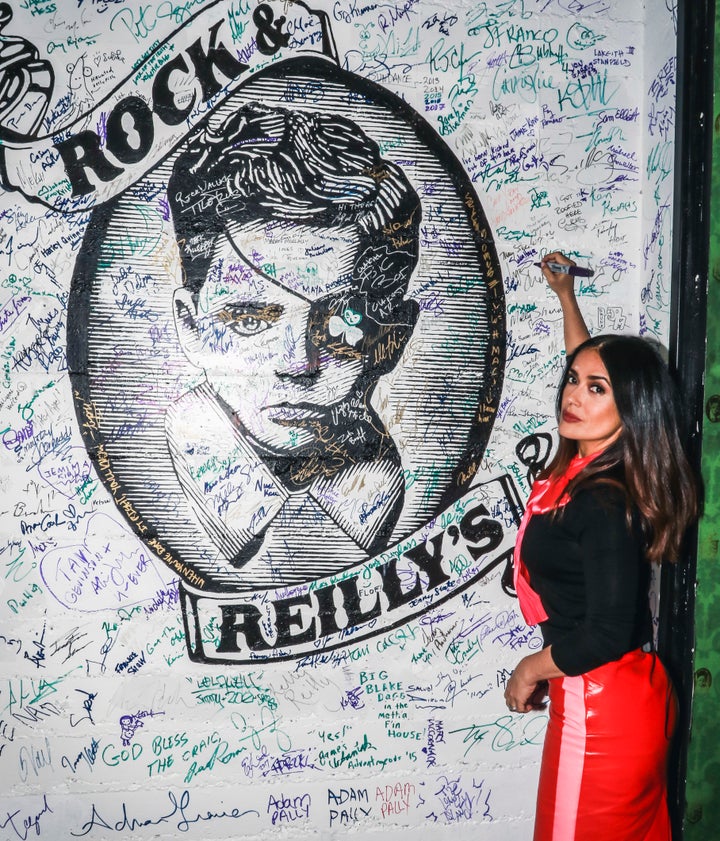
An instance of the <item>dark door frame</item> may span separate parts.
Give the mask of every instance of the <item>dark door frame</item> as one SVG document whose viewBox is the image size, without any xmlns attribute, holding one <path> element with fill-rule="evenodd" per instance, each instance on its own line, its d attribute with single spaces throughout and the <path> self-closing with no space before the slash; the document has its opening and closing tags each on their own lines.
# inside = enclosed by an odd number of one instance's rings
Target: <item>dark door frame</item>
<svg viewBox="0 0 720 841">
<path fill-rule="evenodd" d="M 676 134 L 673 217 L 672 295 L 669 349 L 671 366 L 675 372 L 689 420 L 688 448 L 691 459 L 700 476 L 701 438 L 704 411 L 704 389 L 707 289 L 709 265 L 709 219 L 711 180 L 713 118 L 713 55 L 715 24 L 715 0 L 678 0 Z M 665 565 L 661 579 L 661 611 L 659 631 L 659 651 L 675 682 L 681 707 L 679 728 L 670 763 L 669 800 L 675 841 L 683 839 L 687 761 L 693 689 L 694 619 L 697 552 L 697 529 L 687 535 L 683 557 L 677 565 Z"/>
</svg>

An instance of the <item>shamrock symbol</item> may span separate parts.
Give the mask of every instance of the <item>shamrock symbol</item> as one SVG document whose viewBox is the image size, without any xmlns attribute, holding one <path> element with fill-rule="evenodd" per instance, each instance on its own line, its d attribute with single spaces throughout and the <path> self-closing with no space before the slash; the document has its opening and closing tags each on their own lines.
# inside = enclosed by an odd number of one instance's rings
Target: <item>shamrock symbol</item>
<svg viewBox="0 0 720 841">
<path fill-rule="evenodd" d="M 328 326 L 330 334 L 334 337 L 342 335 L 344 341 L 353 346 L 357 344 L 363 337 L 363 332 L 357 325 L 362 321 L 362 314 L 348 307 L 343 312 L 342 317 L 335 315 L 330 318 Z"/>
</svg>

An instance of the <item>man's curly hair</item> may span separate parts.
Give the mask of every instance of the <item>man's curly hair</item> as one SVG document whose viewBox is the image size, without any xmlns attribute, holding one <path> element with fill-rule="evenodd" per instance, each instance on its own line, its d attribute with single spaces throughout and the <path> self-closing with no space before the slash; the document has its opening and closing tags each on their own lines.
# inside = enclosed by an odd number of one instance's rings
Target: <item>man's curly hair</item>
<svg viewBox="0 0 720 841">
<path fill-rule="evenodd" d="M 209 272 L 216 238 L 236 225 L 267 220 L 302 224 L 326 228 L 356 226 L 361 243 L 353 271 L 354 291 L 365 299 L 368 313 L 382 323 L 401 303 L 418 260 L 421 207 L 419 197 L 400 168 L 381 157 L 379 146 L 348 118 L 317 112 L 301 112 L 254 103 L 245 105 L 218 126 L 209 124 L 194 135 L 176 160 L 168 183 L 168 198 L 181 255 L 185 287 L 198 293 Z"/>
</svg>

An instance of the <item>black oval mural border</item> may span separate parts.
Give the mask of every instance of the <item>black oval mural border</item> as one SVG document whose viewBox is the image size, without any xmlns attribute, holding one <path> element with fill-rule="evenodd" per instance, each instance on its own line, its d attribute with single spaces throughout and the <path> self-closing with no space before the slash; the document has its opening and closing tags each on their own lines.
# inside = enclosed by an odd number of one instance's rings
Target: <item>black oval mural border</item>
<svg viewBox="0 0 720 841">
<path fill-rule="evenodd" d="M 490 268 L 496 281 L 485 293 L 488 310 L 493 312 L 493 331 L 500 337 L 496 345 L 489 339 L 481 365 L 485 372 L 495 372 L 483 385 L 463 458 L 457 463 L 436 510 L 437 514 L 461 496 L 475 474 L 488 442 L 501 396 L 505 358 L 505 316 L 504 293 L 499 263 L 493 240 L 482 205 L 471 182 L 456 155 L 428 122 L 403 99 L 375 82 L 344 70 L 319 57 L 294 57 L 270 66 L 248 80 L 239 90 L 244 90 L 257 81 L 313 77 L 322 82 L 343 86 L 351 93 L 389 110 L 415 134 L 419 143 L 426 148 L 446 174 L 464 208 L 467 227 L 477 252 L 478 262 Z M 123 489 L 122 478 L 102 469 L 99 461 L 105 438 L 88 417 L 88 407 L 92 405 L 92 386 L 88 380 L 89 300 L 93 286 L 93 275 L 102 245 L 102 231 L 106 229 L 123 194 L 93 211 L 74 270 L 68 304 L 67 344 L 68 364 L 78 422 L 85 445 L 103 483 L 116 499 Z M 183 558 L 166 538 L 161 552 L 155 547 L 155 554 L 192 586 L 199 586 L 191 563 L 182 561 L 189 574 L 183 573 L 176 561 Z M 123 508 L 117 507 L 133 530 L 148 545 L 158 538 L 151 522 L 138 524 Z M 187 137 L 169 152 L 157 166 L 171 158 L 186 141 Z M 201 130 L 213 116 L 211 112 L 187 136 Z M 239 92 L 234 90 L 225 103 Z M 114 481 L 115 493 L 110 489 Z"/>
</svg>

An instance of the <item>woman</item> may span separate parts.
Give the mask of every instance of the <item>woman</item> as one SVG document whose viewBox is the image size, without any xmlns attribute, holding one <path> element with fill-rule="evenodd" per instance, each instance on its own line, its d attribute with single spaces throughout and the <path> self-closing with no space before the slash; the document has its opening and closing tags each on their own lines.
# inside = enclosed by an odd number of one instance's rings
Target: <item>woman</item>
<svg viewBox="0 0 720 841">
<path fill-rule="evenodd" d="M 590 338 L 575 298 L 570 274 L 553 274 L 545 264 L 549 261 L 573 265 L 558 251 L 543 258 L 543 272 L 562 307 L 568 364 L 557 400 L 559 451 L 534 484 L 516 546 L 515 577 L 520 606 L 529 624 L 540 624 L 546 647 L 520 660 L 507 685 L 505 696 L 510 711 L 525 712 L 539 708 L 549 687 L 550 718 L 542 757 L 534 841 L 669 841 L 671 834 L 666 801 L 666 759 L 677 713 L 675 693 L 663 666 L 650 648 L 653 633 L 647 598 L 651 562 L 676 561 L 683 533 L 696 514 L 696 488 L 679 436 L 680 409 L 668 370 L 653 346 L 639 337 L 606 335 Z"/>
</svg>

